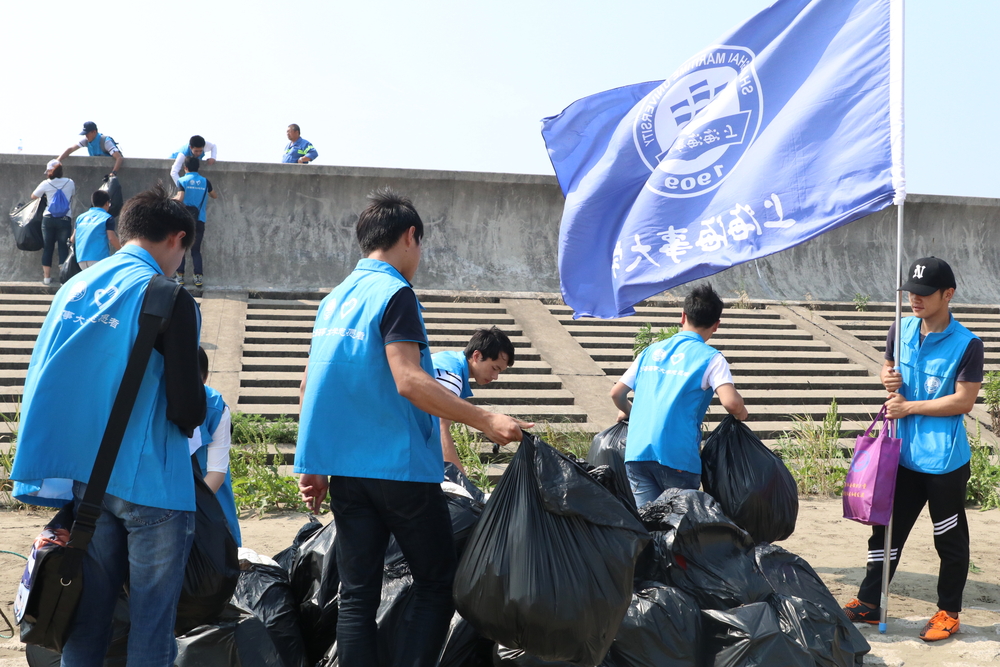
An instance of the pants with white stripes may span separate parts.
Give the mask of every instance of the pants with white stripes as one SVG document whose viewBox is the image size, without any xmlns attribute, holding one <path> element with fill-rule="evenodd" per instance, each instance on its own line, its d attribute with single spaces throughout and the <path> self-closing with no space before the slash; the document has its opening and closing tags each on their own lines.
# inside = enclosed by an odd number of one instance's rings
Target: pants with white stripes
<svg viewBox="0 0 1000 667">
<path fill-rule="evenodd" d="M 940 475 L 917 472 L 899 466 L 894 499 L 890 578 L 895 574 L 903 546 L 924 505 L 928 505 L 933 526 L 935 547 L 941 560 L 938 581 L 938 609 L 959 613 L 962 608 L 962 597 L 967 578 L 970 558 L 968 525 L 965 512 L 966 489 L 970 474 L 969 463 L 956 470 Z M 880 600 L 884 555 L 885 526 L 874 526 L 870 540 L 866 575 L 858 593 L 858 599 L 869 604 L 878 604 Z"/>
</svg>

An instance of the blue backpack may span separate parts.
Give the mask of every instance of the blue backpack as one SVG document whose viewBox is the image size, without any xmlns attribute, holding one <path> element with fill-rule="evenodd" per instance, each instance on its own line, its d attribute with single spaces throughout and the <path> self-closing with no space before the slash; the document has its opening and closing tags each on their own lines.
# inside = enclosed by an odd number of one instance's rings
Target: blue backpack
<svg viewBox="0 0 1000 667">
<path fill-rule="evenodd" d="M 59 218 L 67 216 L 70 210 L 70 205 L 68 200 L 63 192 L 62 188 L 57 188 L 48 207 L 48 212 L 51 217 L 55 218 Z"/>
</svg>

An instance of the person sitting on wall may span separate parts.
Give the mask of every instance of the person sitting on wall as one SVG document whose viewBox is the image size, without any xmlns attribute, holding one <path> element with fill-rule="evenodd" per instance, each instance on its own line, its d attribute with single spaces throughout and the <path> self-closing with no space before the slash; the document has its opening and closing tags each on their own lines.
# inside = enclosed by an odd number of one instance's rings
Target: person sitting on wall
<svg viewBox="0 0 1000 667">
<path fill-rule="evenodd" d="M 123 156 L 115 141 L 109 136 L 100 134 L 94 121 L 84 122 L 83 131 L 79 134 L 84 137 L 66 149 L 57 159 L 61 164 L 72 153 L 82 148 L 87 148 L 89 156 L 112 156 L 115 160 L 115 165 L 110 173 L 115 176 L 121 168 L 123 163 Z"/>
<path fill-rule="evenodd" d="M 299 125 L 292 124 L 287 127 L 286 133 L 289 143 L 286 147 L 282 162 L 285 163 L 297 163 L 306 164 L 311 162 L 318 157 L 318 153 L 314 146 L 309 142 L 301 137 Z"/>
<path fill-rule="evenodd" d="M 217 161 L 217 145 L 207 141 L 199 135 L 194 135 L 189 140 L 188 144 L 175 151 L 171 156 L 174 160 L 170 173 L 172 179 L 176 187 L 177 186 L 184 165 L 187 158 L 194 157 L 205 161 L 207 165 L 211 166 Z"/>
</svg>

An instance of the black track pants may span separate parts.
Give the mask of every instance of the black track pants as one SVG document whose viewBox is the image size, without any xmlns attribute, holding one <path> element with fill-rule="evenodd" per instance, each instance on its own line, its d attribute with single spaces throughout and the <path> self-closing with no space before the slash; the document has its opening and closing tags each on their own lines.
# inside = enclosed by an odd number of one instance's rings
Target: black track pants
<svg viewBox="0 0 1000 667">
<path fill-rule="evenodd" d="M 967 463 L 958 469 L 942 475 L 921 473 L 899 466 L 894 501 L 890 577 L 895 573 L 904 544 L 924 505 L 928 505 L 933 526 L 935 547 L 941 560 L 938 581 L 938 608 L 949 612 L 961 612 L 962 597 L 967 578 L 970 557 L 968 524 L 965 512 L 966 489 L 971 466 Z M 868 543 L 869 548 L 866 575 L 858 593 L 858 599 L 869 604 L 879 604 L 884 560 L 884 527 L 875 525 Z"/>
</svg>

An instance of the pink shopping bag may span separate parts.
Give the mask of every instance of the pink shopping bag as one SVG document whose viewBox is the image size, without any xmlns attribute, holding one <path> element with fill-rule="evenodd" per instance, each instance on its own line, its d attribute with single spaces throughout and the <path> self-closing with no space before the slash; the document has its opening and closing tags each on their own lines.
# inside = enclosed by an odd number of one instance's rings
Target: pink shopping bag
<svg viewBox="0 0 1000 667">
<path fill-rule="evenodd" d="M 844 518 L 868 525 L 888 525 L 892 510 L 902 440 L 894 437 L 894 422 L 886 417 L 886 409 L 884 405 L 865 433 L 857 438 L 854 455 L 846 478 L 842 496 Z M 873 438 L 870 434 L 877 425 L 881 427 L 878 435 Z"/>
</svg>

